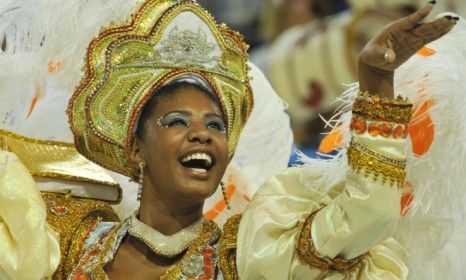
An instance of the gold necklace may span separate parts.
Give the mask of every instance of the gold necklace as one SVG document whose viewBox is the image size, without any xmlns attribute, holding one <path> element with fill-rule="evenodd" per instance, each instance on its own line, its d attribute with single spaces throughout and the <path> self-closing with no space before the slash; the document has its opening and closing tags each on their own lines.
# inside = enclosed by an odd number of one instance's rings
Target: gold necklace
<svg viewBox="0 0 466 280">
<path fill-rule="evenodd" d="M 170 236 L 165 235 L 138 220 L 136 217 L 132 216 L 129 223 L 128 234 L 143 242 L 145 244 L 155 253 L 160 256 L 171 258 L 185 251 L 188 247 L 199 235 L 206 221 L 203 217 L 188 227 Z"/>
</svg>

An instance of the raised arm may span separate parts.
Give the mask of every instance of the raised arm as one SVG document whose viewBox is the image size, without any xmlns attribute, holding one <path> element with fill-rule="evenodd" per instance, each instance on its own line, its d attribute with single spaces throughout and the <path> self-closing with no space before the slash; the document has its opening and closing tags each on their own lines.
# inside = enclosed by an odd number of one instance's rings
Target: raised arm
<svg viewBox="0 0 466 280">
<path fill-rule="evenodd" d="M 359 257 L 372 248 L 390 237 L 397 225 L 400 209 L 401 188 L 405 178 L 405 155 L 407 128 L 411 114 L 411 105 L 409 101 L 398 98 L 394 100 L 393 78 L 395 69 L 399 66 L 426 44 L 441 37 L 453 27 L 457 19 L 450 17 L 443 17 L 427 23 L 421 23 L 432 9 L 434 3 L 430 2 L 413 14 L 392 23 L 380 34 L 368 43 L 360 54 L 359 65 L 360 92 L 353 105 L 353 113 L 351 125 L 351 142 L 347 152 L 350 168 L 347 173 L 344 192 L 329 205 L 316 213 L 309 225 L 309 233 L 314 246 L 315 256 L 308 258 L 321 268 L 330 268 L 344 272 L 351 265 L 356 265 Z M 298 252 L 304 261 L 306 254 L 298 246 Z"/>
<path fill-rule="evenodd" d="M 244 215 L 239 228 L 237 257 L 238 271 L 241 279 L 287 279 L 319 278 L 336 273 L 351 274 L 358 279 L 371 279 L 375 278 L 405 279 L 408 270 L 404 264 L 404 251 L 394 240 L 388 239 L 396 227 L 400 213 L 401 187 L 404 183 L 407 136 L 407 128 L 411 115 L 411 105 L 408 100 L 394 99 L 393 80 L 394 70 L 423 46 L 447 33 L 455 24 L 455 18 L 442 18 L 426 23 L 420 23 L 432 9 L 434 3 L 429 3 L 415 13 L 391 24 L 367 45 L 361 53 L 359 61 L 360 93 L 354 102 L 351 129 L 352 140 L 347 153 L 349 166 L 344 183 L 337 185 L 330 192 L 322 193 L 328 186 L 316 186 L 312 181 L 324 182 L 320 178 L 307 176 L 303 169 L 295 168 L 268 181 L 257 193 Z M 327 169 L 323 173 L 336 174 L 340 171 Z M 330 168 L 336 167 L 322 162 L 319 168 L 326 165 Z"/>
</svg>

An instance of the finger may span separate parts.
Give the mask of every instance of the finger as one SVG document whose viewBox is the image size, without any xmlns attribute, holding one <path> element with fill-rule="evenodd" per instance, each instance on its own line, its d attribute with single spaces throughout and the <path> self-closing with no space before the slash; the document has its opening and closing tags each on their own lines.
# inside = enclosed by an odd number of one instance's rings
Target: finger
<svg viewBox="0 0 466 280">
<path fill-rule="evenodd" d="M 439 18 L 431 22 L 425 23 L 418 27 L 412 30 L 413 35 L 421 37 L 426 43 L 428 43 L 434 40 L 439 38 L 450 31 L 456 22 L 452 17 L 446 18 L 448 17 L 442 17 L 444 18 Z"/>
<path fill-rule="evenodd" d="M 434 34 L 428 39 L 429 41 L 429 43 L 438 39 L 442 37 L 448 33 L 455 25 L 456 24 L 450 24 L 446 29 L 442 29 L 441 31 L 436 34 Z"/>
<path fill-rule="evenodd" d="M 426 18 L 428 14 L 432 11 L 434 3 L 436 3 L 431 1 L 426 5 L 418 10 L 412 14 L 402 19 L 400 24 L 401 28 L 406 30 L 417 26 L 422 20 Z"/>
</svg>

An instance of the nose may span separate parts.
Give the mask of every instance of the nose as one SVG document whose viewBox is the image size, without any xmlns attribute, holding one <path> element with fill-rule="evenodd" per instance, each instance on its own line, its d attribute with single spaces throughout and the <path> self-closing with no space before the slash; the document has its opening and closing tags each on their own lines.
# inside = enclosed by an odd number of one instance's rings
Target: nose
<svg viewBox="0 0 466 280">
<path fill-rule="evenodd" d="M 191 142 L 197 142 L 201 144 L 210 144 L 212 140 L 210 132 L 206 128 L 203 123 L 202 125 L 192 125 L 190 130 L 188 134 L 188 141 Z"/>
</svg>

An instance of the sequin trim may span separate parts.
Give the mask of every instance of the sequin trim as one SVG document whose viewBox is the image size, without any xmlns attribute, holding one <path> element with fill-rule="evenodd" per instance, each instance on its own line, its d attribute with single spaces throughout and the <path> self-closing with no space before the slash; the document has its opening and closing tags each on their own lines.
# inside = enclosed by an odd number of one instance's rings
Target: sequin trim
<svg viewBox="0 0 466 280">
<path fill-rule="evenodd" d="M 183 275 L 183 268 L 188 263 L 196 258 L 196 254 L 197 256 L 204 255 L 204 250 L 209 248 L 219 240 L 221 233 L 220 229 L 214 222 L 210 221 L 206 221 L 202 230 L 198 238 L 193 241 L 189 247 L 187 251 L 180 261 L 166 270 L 164 274 L 160 278 L 160 280 L 176 280 L 180 279 Z M 201 279 L 202 274 L 199 278 L 189 278 L 192 279 Z M 204 275 L 206 272 L 204 267 L 204 269 Z"/>
<path fill-rule="evenodd" d="M 118 218 L 109 205 L 103 202 L 86 199 L 78 199 L 64 195 L 45 193 L 41 194 L 47 208 L 47 221 L 60 235 L 60 244 L 61 260 L 58 268 L 55 273 L 55 278 L 60 279 L 70 268 L 79 249 L 76 247 L 80 245 L 75 242 L 85 236 L 85 231 L 92 227 L 93 221 L 99 217 L 105 220 L 112 221 L 118 221 Z M 54 206 L 58 206 L 67 209 L 65 214 L 57 215 L 54 212 Z"/>
<path fill-rule="evenodd" d="M 140 110 L 150 96 L 163 82 L 183 72 L 198 73 L 211 83 L 219 98 L 227 122 L 230 159 L 233 156 L 241 131 L 253 107 L 253 97 L 248 74 L 249 68 L 248 63 L 247 47 L 239 33 L 231 31 L 226 25 L 217 25 L 212 17 L 194 1 L 162 1 L 148 0 L 143 3 L 126 24 L 114 25 L 104 30 L 90 43 L 86 57 L 85 75 L 72 97 L 67 110 L 77 149 L 88 158 L 109 169 L 131 177 L 133 169 L 127 157 L 130 149 L 137 117 Z M 188 37 L 194 34 L 180 34 L 187 30 L 167 29 L 174 18 L 179 14 L 186 11 L 191 12 L 201 19 L 208 27 L 214 36 L 216 43 L 221 50 L 214 68 L 199 65 L 201 57 L 197 54 L 190 60 L 197 62 L 190 66 L 166 50 L 157 49 L 165 31 L 170 32 L 186 41 Z M 206 46 L 200 32 L 199 40 L 193 39 L 198 46 Z M 123 96 L 112 92 L 126 92 Z M 173 58 L 173 63 L 167 63 Z"/>
<path fill-rule="evenodd" d="M 223 228 L 222 236 L 220 240 L 219 251 L 219 264 L 223 274 L 225 280 L 235 280 L 239 279 L 237 272 L 236 255 L 237 241 L 237 237 L 240 223 L 242 216 L 240 213 L 229 218 L 225 224 Z"/>
<path fill-rule="evenodd" d="M 357 116 L 366 120 L 376 121 L 393 122 L 403 124 L 407 124 L 410 122 L 412 110 L 412 103 L 405 99 L 400 97 L 400 96 L 395 99 L 382 98 L 365 92 L 360 92 L 353 103 L 353 115 Z"/>
<path fill-rule="evenodd" d="M 123 224 L 115 224 L 110 230 L 100 241 L 93 244 L 82 253 L 77 264 L 73 269 L 67 279 L 74 280 L 89 279 L 108 279 L 103 270 L 107 256 L 113 251 L 113 246 L 119 235 L 120 229 Z M 102 278 L 103 275 L 106 278 Z"/>
<path fill-rule="evenodd" d="M 324 272 L 335 271 L 344 274 L 350 273 L 359 267 L 362 262 L 369 253 L 365 253 L 355 259 L 349 260 L 339 257 L 331 258 L 322 256 L 318 253 L 312 240 L 312 223 L 316 215 L 325 206 L 321 206 L 314 209 L 311 214 L 309 214 L 302 225 L 302 228 L 299 234 L 297 234 L 296 251 L 299 261 L 309 266 L 314 269 L 316 268 Z"/>
<path fill-rule="evenodd" d="M 383 156 L 359 144 L 353 144 L 348 149 L 347 153 L 349 165 L 357 173 L 363 174 L 367 178 L 371 177 L 373 180 L 377 180 L 380 176 L 383 184 L 389 183 L 390 185 L 394 185 L 401 188 L 405 180 L 406 174 L 404 167 L 406 162 L 402 161 L 399 161 Z"/>
</svg>

